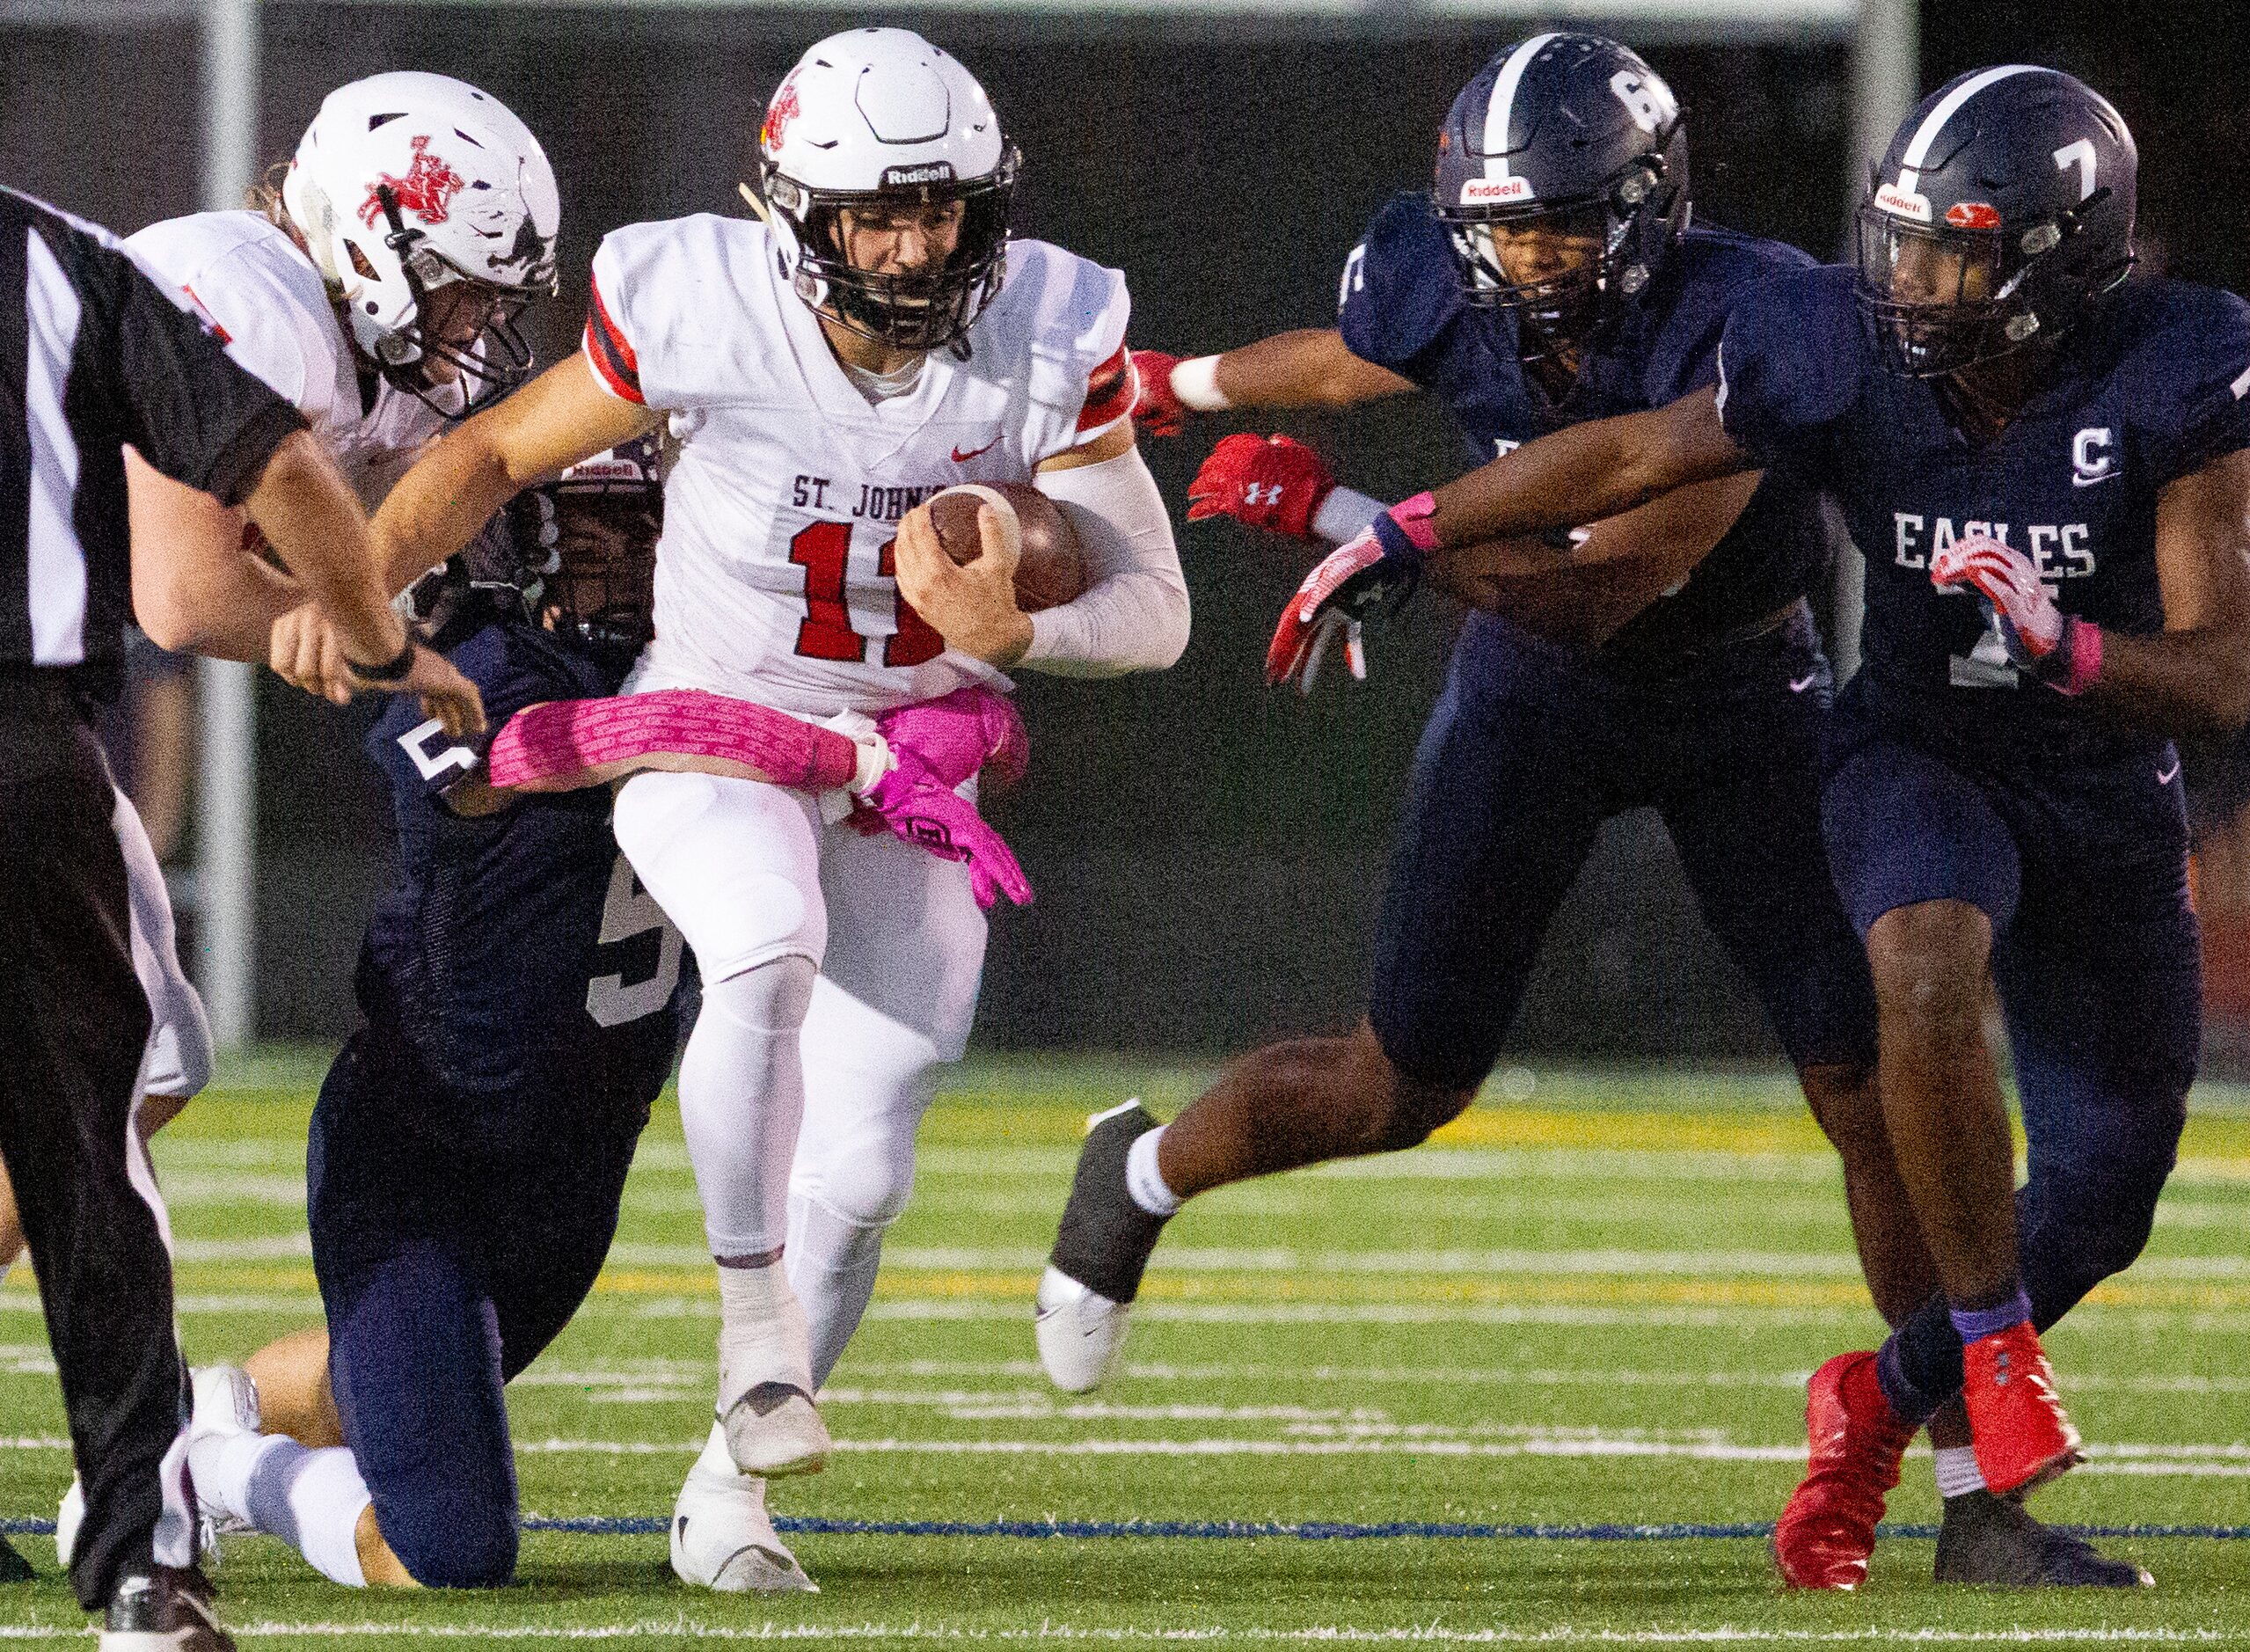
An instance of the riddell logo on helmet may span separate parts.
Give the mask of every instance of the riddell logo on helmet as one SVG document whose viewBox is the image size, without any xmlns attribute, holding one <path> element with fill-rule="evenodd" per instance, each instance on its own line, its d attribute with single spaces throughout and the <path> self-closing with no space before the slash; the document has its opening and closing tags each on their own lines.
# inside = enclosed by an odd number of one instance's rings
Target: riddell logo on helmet
<svg viewBox="0 0 2250 1652">
<path fill-rule="evenodd" d="M 793 75 L 780 87 L 769 107 L 761 133 L 760 143 L 763 150 L 770 154 L 778 150 L 784 141 L 788 124 L 801 113 Z"/>
<path fill-rule="evenodd" d="M 956 174 L 951 162 L 939 161 L 913 165 L 892 167 L 885 170 L 880 179 L 882 187 L 906 187 L 954 181 Z"/>
<path fill-rule="evenodd" d="M 1986 202 L 1967 201 L 1954 203 L 1947 208 L 1945 216 L 1947 224 L 1953 227 L 1974 230 L 1998 230 L 2001 226 L 2001 216 L 1996 208 Z"/>
<path fill-rule="evenodd" d="M 402 179 L 383 172 L 371 186 L 358 216 L 372 230 L 384 214 L 379 193 L 387 186 L 403 215 L 411 212 L 426 226 L 446 223 L 452 197 L 466 186 L 466 180 L 441 158 L 429 153 L 430 137 L 418 135 L 412 139 L 413 157 L 407 175 Z"/>
<path fill-rule="evenodd" d="M 1920 223 L 1930 223 L 1933 219 L 1931 205 L 1926 196 L 1903 189 L 1894 184 L 1885 184 L 1875 192 L 1874 203 L 1881 210 Z"/>
<path fill-rule="evenodd" d="M 1533 192 L 1527 179 L 1514 176 L 1500 179 L 1473 179 L 1464 181 L 1460 194 L 1460 203 L 1465 205 L 1532 199 Z"/>
</svg>

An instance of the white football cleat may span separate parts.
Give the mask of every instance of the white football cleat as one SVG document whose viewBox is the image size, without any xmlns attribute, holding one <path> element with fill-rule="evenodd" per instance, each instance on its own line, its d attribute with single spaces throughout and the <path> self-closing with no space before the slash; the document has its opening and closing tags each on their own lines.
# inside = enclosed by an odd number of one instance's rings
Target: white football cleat
<svg viewBox="0 0 2250 1652">
<path fill-rule="evenodd" d="M 800 1386 L 770 1380 L 751 1386 L 718 1417 L 734 1465 L 742 1474 L 772 1479 L 821 1471 L 833 1443 L 813 1397 Z"/>
<path fill-rule="evenodd" d="M 677 1498 L 670 1529 L 669 1548 L 672 1568 L 684 1583 L 721 1592 L 818 1592 L 817 1588 L 778 1535 L 765 1508 L 763 1480 L 753 1475 L 715 1473 L 698 1462 L 690 1472 Z"/>
<path fill-rule="evenodd" d="M 1110 1375 L 1121 1358 L 1129 1325 L 1130 1305 L 1112 1301 L 1050 1264 L 1042 1274 L 1036 1297 L 1034 1331 L 1041 1363 L 1051 1383 L 1066 1393 L 1082 1393 L 1092 1391 Z"/>
<path fill-rule="evenodd" d="M 261 1432 L 261 1408 L 256 1384 L 240 1366 L 221 1363 L 191 1370 L 192 1406 L 189 1429 L 190 1439 L 203 1436 Z"/>
</svg>

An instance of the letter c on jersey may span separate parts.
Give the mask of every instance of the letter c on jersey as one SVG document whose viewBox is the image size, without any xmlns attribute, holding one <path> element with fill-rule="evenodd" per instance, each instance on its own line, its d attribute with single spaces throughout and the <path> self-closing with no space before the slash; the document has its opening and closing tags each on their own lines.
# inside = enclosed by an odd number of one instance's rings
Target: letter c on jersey
<svg viewBox="0 0 2250 1652">
<path fill-rule="evenodd" d="M 2078 430 L 2072 444 L 2073 484 L 2084 486 L 2110 479 L 2115 472 L 2114 433 L 2110 428 L 2090 428 Z"/>
</svg>

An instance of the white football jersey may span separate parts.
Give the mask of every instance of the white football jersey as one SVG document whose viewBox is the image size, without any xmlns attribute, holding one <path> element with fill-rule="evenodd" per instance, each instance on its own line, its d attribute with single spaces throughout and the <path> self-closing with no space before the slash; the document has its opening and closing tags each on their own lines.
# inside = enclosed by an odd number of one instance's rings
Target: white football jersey
<svg viewBox="0 0 2250 1652">
<path fill-rule="evenodd" d="M 614 394 L 668 413 L 676 453 L 668 471 L 655 579 L 655 632 L 630 686 L 701 688 L 801 713 L 878 710 L 1005 676 L 990 666 L 952 649 L 901 598 L 892 574 L 891 545 L 901 517 L 939 490 L 968 481 L 1027 483 L 1039 463 L 1095 438 L 1129 415 L 1134 384 L 1123 342 L 1129 305 L 1122 276 L 1041 241 L 1012 243 L 1005 283 L 965 337 L 968 353 L 931 352 L 910 392 L 873 405 L 844 374 L 811 311 L 785 282 L 771 232 L 758 222 L 708 216 L 625 227 L 605 238 L 593 262 L 594 293 L 584 347 L 597 375 Z"/>
<path fill-rule="evenodd" d="M 426 446 L 446 428 L 444 415 L 375 374 L 369 391 L 318 270 L 284 231 L 255 211 L 203 212 L 152 224 L 126 239 L 124 246 L 162 289 L 205 321 L 239 363 L 296 406 L 331 452 L 367 508 L 374 509 Z"/>
</svg>

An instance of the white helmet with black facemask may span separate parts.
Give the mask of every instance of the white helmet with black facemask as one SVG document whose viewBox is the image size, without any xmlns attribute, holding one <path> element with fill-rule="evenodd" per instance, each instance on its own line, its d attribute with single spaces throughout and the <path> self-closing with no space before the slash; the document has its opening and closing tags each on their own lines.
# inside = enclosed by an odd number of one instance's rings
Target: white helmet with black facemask
<svg viewBox="0 0 2250 1652">
<path fill-rule="evenodd" d="M 554 292 L 560 200 L 549 160 L 525 124 L 490 94 L 444 75 L 402 70 L 371 76 L 329 94 L 298 146 L 281 188 L 282 205 L 347 320 L 355 347 L 394 384 L 456 418 L 501 395 L 527 377 L 533 358 L 516 321 L 531 298 Z"/>
<path fill-rule="evenodd" d="M 923 351 L 959 345 L 1004 280 L 1009 214 L 1020 160 L 979 84 L 956 60 L 908 29 L 864 27 L 833 35 L 812 47 L 781 84 L 768 108 L 761 132 L 761 183 L 786 274 L 800 297 L 822 315 L 853 333 L 897 348 Z M 931 267 L 875 272 L 851 264 L 845 248 L 846 213 L 883 216 L 934 208 L 953 235 L 952 247 Z"/>
</svg>

